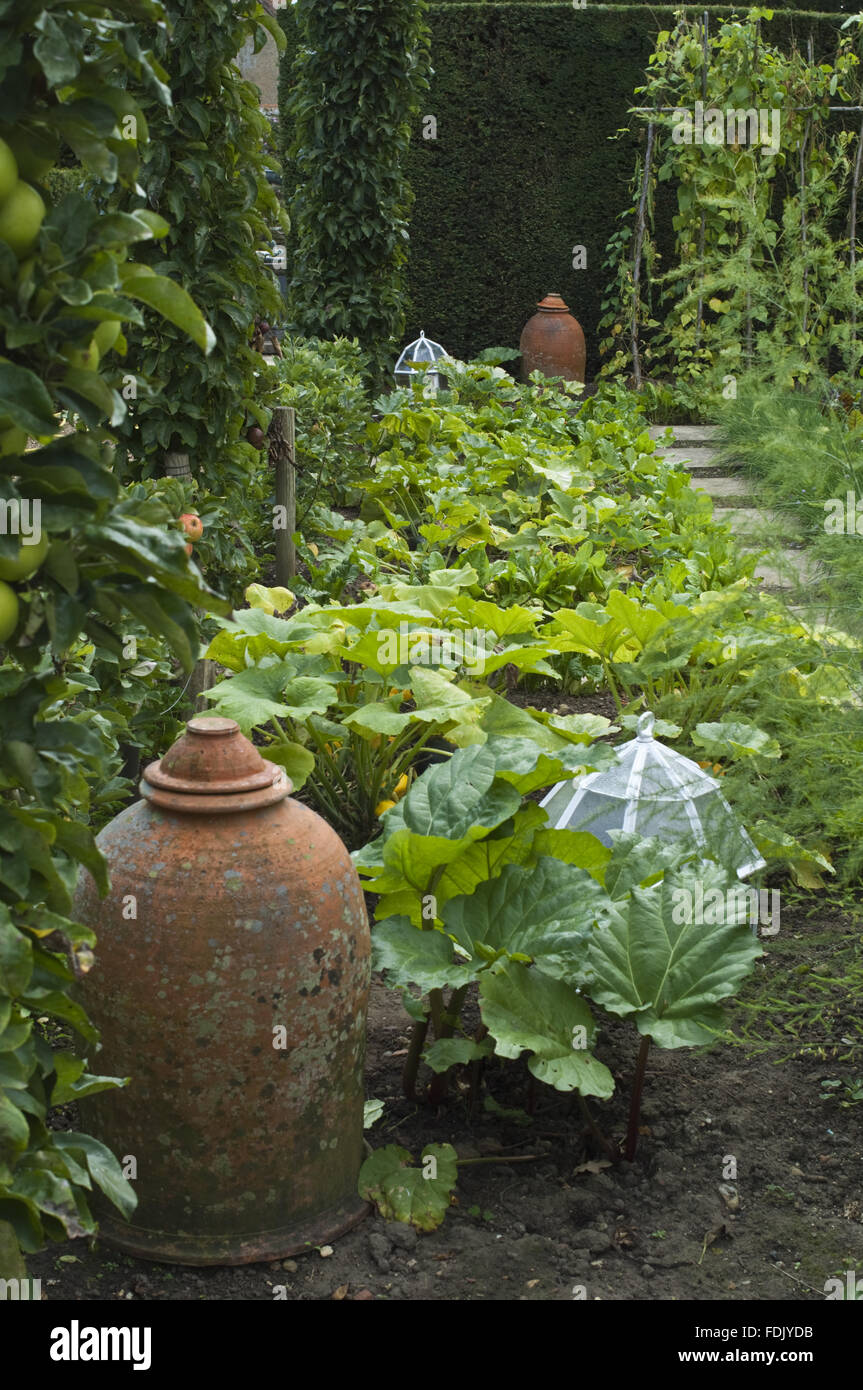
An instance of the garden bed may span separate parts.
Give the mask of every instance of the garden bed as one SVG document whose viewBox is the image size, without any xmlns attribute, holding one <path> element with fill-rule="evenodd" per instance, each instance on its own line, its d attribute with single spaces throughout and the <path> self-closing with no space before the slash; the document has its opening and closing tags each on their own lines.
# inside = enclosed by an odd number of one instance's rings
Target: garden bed
<svg viewBox="0 0 863 1390">
<path fill-rule="evenodd" d="M 532 1083 L 525 1066 L 491 1062 L 473 1117 L 458 1081 L 450 1099 L 436 1110 L 404 1100 L 399 1083 L 408 1024 L 397 995 L 373 983 L 367 1059 L 367 1092 L 386 1106 L 371 1135 L 374 1144 L 400 1143 L 416 1156 L 427 1142 L 451 1142 L 466 1163 L 460 1170 L 455 1202 L 440 1228 L 428 1236 L 372 1215 L 323 1256 L 316 1250 L 290 1261 L 233 1268 L 193 1269 L 133 1260 L 102 1246 L 69 1241 L 28 1259 L 49 1300 L 331 1300 L 570 1300 L 582 1289 L 589 1300 L 824 1300 L 826 1280 L 863 1270 L 863 1144 L 851 1095 L 861 1073 L 863 977 L 854 961 L 860 919 L 841 906 L 827 907 L 820 893 L 783 908 L 782 928 L 731 1012 L 731 1026 L 742 1042 L 684 1054 L 653 1050 L 648 1069 L 639 1152 L 634 1163 L 604 1167 L 572 1097 Z M 591 1106 L 606 1133 L 619 1139 L 626 1127 L 626 1100 L 635 1060 L 631 1027 L 613 1020 L 604 1023 L 596 1052 L 622 1082 L 611 1101 Z M 730 1157 L 737 1163 L 737 1182 L 727 1179 Z M 510 1115 L 485 1108 L 489 1100 Z"/>
</svg>

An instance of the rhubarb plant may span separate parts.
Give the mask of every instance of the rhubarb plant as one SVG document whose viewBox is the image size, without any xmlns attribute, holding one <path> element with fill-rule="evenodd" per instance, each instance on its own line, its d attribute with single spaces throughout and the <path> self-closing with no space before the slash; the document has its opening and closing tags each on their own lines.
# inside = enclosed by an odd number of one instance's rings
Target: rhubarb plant
<svg viewBox="0 0 863 1390">
<path fill-rule="evenodd" d="M 381 836 L 353 857 L 370 890 L 380 895 L 373 941 L 375 967 L 385 972 L 388 985 L 399 990 L 415 1025 L 403 1075 L 405 1093 L 414 1098 L 421 1057 L 443 1078 L 453 1064 L 478 1061 L 491 1053 L 495 1035 L 468 1037 L 460 1017 L 469 986 L 500 963 L 532 964 L 555 984 L 559 1007 L 592 1036 L 592 1024 L 574 987 L 566 982 L 595 920 L 605 909 L 601 887 L 587 869 L 539 853 L 534 838 L 545 829 L 546 812 L 524 797 L 530 792 L 581 772 L 606 766 L 613 755 L 606 745 L 589 745 L 587 734 L 571 742 L 538 725 L 559 740 L 557 749 L 545 751 L 526 738 L 495 736 L 455 752 L 447 763 L 430 768 L 385 817 Z M 580 1069 L 584 1089 L 591 1094 L 610 1094 L 614 1084 L 598 1064 Z M 594 867 L 604 859 L 603 847 L 590 835 L 576 836 L 584 859 Z M 442 1094 L 446 1080 L 433 1084 L 433 1094 Z M 534 1021 L 540 1031 L 545 1021 L 541 1010 Z M 418 986 L 424 998 L 415 999 L 410 987 Z M 425 1047 L 430 1027 L 435 1037 Z"/>
<path fill-rule="evenodd" d="M 641 1037 L 624 1155 L 629 1162 L 635 1158 L 642 1091 L 651 1041 L 665 1049 L 705 1045 L 720 1037 L 724 1028 L 721 1001 L 734 993 L 764 951 L 749 929 L 749 908 L 744 893 L 737 891 L 737 880 L 710 860 L 697 860 L 667 871 L 661 880 L 649 886 L 633 886 L 630 895 L 608 915 L 593 935 L 578 978 L 593 1002 L 619 1016 L 632 1018 Z M 711 902 L 712 911 L 696 912 L 691 909 L 695 901 Z"/>
<path fill-rule="evenodd" d="M 611 850 L 591 835 L 548 827 L 543 809 L 522 797 L 542 784 L 582 774 L 591 763 L 602 763 L 608 750 L 601 746 L 540 755 L 528 741 L 496 736 L 462 750 L 418 780 L 402 803 L 386 815 L 382 835 L 353 856 L 359 871 L 379 898 L 373 942 L 374 963 L 390 987 L 398 989 L 415 1024 L 403 1076 L 405 1093 L 414 1099 L 421 1059 L 436 1073 L 428 1098 L 441 1099 L 448 1071 L 455 1065 L 478 1065 L 491 1054 L 512 1059 L 527 1051 L 531 1074 L 560 1090 L 607 1099 L 614 1091 L 613 1075 L 593 1051 L 596 1028 L 591 1006 L 634 1018 L 643 1037 L 625 1153 L 634 1157 L 641 1092 L 650 1039 L 665 1048 L 710 1043 L 723 1028 L 719 1001 L 733 993 L 761 950 L 749 931 L 746 896 L 731 892 L 738 880 L 694 849 L 616 832 Z M 679 908 L 722 890 L 731 910 L 700 918 Z M 477 985 L 483 1026 L 471 1036 L 461 1017 L 470 986 Z M 615 1160 L 622 1155 L 612 1142 L 601 1140 Z"/>
</svg>

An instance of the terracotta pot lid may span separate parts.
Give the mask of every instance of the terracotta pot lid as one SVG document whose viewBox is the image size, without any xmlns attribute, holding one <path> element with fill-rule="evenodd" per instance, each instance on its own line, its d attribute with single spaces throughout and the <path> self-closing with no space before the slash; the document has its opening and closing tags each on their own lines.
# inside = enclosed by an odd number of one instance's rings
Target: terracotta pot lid
<svg viewBox="0 0 863 1390">
<path fill-rule="evenodd" d="M 217 716 L 198 716 L 188 721 L 186 731 L 163 757 L 146 767 L 140 787 L 141 795 L 156 805 L 203 814 L 224 813 L 266 806 L 284 799 L 291 791 L 291 784 L 281 767 L 264 759 L 233 720 Z"/>
<path fill-rule="evenodd" d="M 568 313 L 569 309 L 567 305 L 559 294 L 555 293 L 549 293 L 536 307 L 547 312 L 557 312 Z"/>
</svg>

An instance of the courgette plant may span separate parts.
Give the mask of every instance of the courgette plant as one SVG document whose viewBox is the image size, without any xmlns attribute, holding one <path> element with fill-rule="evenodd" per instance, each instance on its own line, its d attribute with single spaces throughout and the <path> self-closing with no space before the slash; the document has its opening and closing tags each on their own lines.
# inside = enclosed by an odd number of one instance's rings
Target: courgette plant
<svg viewBox="0 0 863 1390">
<path fill-rule="evenodd" d="M 381 584 L 378 595 L 353 605 L 310 605 L 282 618 L 274 607 L 292 608 L 294 595 L 253 585 L 246 593 L 254 607 L 237 611 L 209 646 L 208 656 L 233 672 L 207 693 L 218 712 L 236 720 L 245 732 L 257 731 L 263 755 L 284 767 L 297 790 L 339 830 L 353 848 L 365 842 L 394 798 L 414 776 L 430 740 L 445 738 L 450 748 L 482 740 L 502 727 L 519 728 L 551 747 L 566 747 L 569 734 L 547 730 L 542 718 L 510 708 L 497 691 L 505 668 L 552 673 L 547 658 L 557 649 L 536 636 L 538 615 L 525 609 L 506 609 L 467 596 L 476 576 L 471 568 L 435 571 L 429 585 Z"/>
</svg>

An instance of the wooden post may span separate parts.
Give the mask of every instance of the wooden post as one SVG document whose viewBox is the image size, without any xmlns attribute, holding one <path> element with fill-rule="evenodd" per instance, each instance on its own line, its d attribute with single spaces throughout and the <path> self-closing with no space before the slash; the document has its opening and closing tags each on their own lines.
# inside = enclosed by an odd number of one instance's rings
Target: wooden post
<svg viewBox="0 0 863 1390">
<path fill-rule="evenodd" d="M 276 407 L 269 428 L 270 443 L 269 450 L 275 469 L 275 501 L 279 511 L 274 518 L 275 535 L 276 583 L 281 586 L 287 586 L 296 573 L 296 559 L 293 535 L 296 528 L 295 422 L 295 413 L 293 407 Z"/>
<path fill-rule="evenodd" d="M 194 703 L 195 714 L 202 714 L 211 713 L 213 708 L 203 692 L 212 688 L 216 684 L 218 677 L 216 661 L 201 657 L 196 663 L 188 684 L 187 695 Z"/>
<path fill-rule="evenodd" d="M 188 478 L 192 477 L 189 454 L 179 452 L 166 452 L 164 456 L 165 476 L 173 477 Z"/>
</svg>

